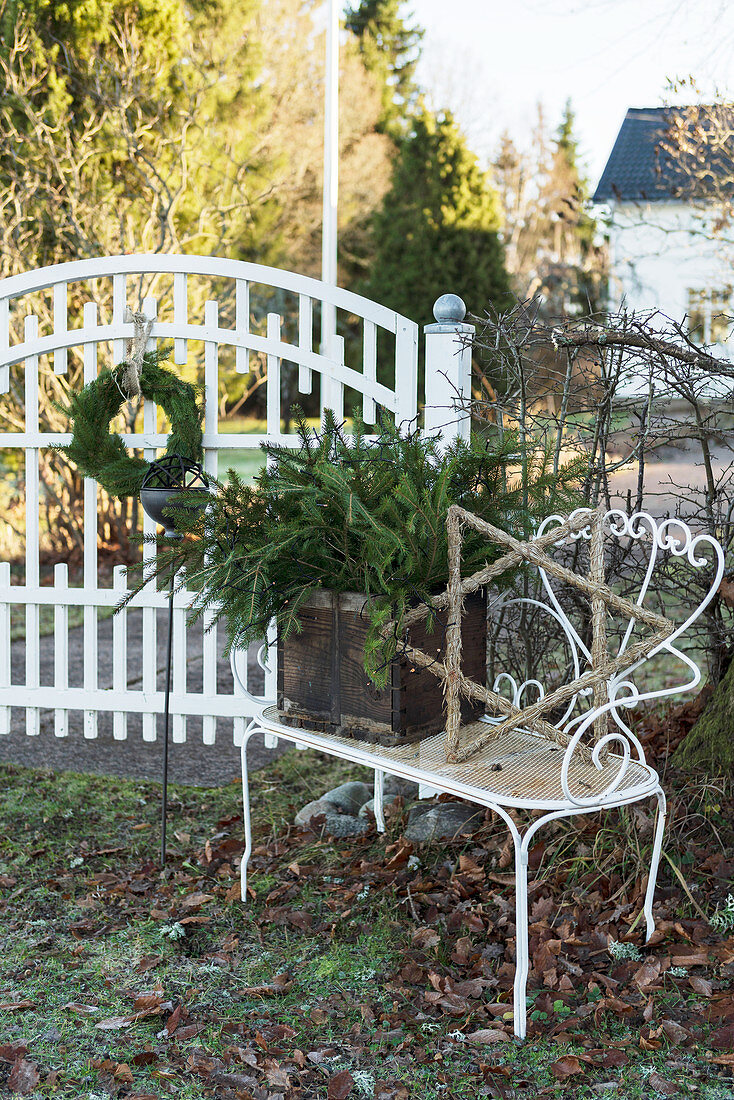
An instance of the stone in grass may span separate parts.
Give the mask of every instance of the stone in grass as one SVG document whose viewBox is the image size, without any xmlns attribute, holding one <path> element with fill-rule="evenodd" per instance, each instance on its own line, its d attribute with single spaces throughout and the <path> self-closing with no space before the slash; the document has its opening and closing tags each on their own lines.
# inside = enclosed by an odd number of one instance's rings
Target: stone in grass
<svg viewBox="0 0 734 1100">
<path fill-rule="evenodd" d="M 337 807 L 343 814 L 356 814 L 359 810 L 373 795 L 372 787 L 363 782 L 354 781 L 343 784 L 327 792 L 322 796 L 322 800 L 326 801 Z"/>
<path fill-rule="evenodd" d="M 384 782 L 384 797 L 385 801 L 390 801 L 399 795 L 403 797 L 406 802 L 414 800 L 418 795 L 419 789 L 419 785 L 416 783 L 398 776 L 390 775 L 386 775 Z"/>
<path fill-rule="evenodd" d="M 458 835 L 470 835 L 478 829 L 483 822 L 484 812 L 482 808 L 458 802 L 439 802 L 428 801 L 416 803 L 410 807 L 407 826 L 405 830 L 405 837 L 411 841 L 420 842 L 449 838 Z"/>
<path fill-rule="evenodd" d="M 304 826 L 308 826 L 313 818 L 323 815 L 325 816 L 329 815 L 333 816 L 337 814 L 337 808 L 334 803 L 322 798 L 310 802 L 301 809 L 296 815 L 294 820 L 296 825 Z"/>
<path fill-rule="evenodd" d="M 330 813 L 325 816 L 324 829 L 325 833 L 330 834 L 338 838 L 363 835 L 368 831 L 369 826 L 368 822 L 352 815 L 336 813 Z"/>
<path fill-rule="evenodd" d="M 295 818 L 295 824 L 304 827 L 310 827 L 313 820 L 319 817 L 324 817 L 323 828 L 326 833 L 339 837 L 357 836 L 362 835 L 368 830 L 368 823 L 352 815 L 340 813 L 338 807 L 332 802 L 323 798 L 309 803 L 300 810 Z"/>
<path fill-rule="evenodd" d="M 383 792 L 383 806 L 388 807 L 396 797 L 401 796 L 405 803 L 412 801 L 419 795 L 419 784 L 399 777 L 389 775 L 385 777 Z M 359 809 L 359 818 L 368 819 L 370 814 L 374 816 L 374 798 L 372 798 Z"/>
<path fill-rule="evenodd" d="M 370 815 L 374 816 L 374 812 L 375 800 L 372 798 L 360 808 L 358 817 L 368 820 Z M 383 798 L 383 810 L 387 809 L 398 795 L 396 793 L 388 794 L 386 791 Z M 404 796 L 405 801 L 408 801 L 408 797 Z"/>
</svg>

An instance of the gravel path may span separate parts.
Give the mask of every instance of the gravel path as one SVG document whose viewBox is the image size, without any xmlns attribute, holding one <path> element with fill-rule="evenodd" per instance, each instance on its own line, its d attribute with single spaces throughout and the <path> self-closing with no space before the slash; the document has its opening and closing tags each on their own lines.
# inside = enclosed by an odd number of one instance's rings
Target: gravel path
<svg viewBox="0 0 734 1100">
<path fill-rule="evenodd" d="M 98 720 L 98 738 L 83 738 L 81 712 L 69 712 L 69 737 L 56 738 L 53 731 L 53 710 L 41 711 L 41 734 L 36 738 L 25 734 L 25 711 L 19 707 L 12 709 L 11 733 L 0 739 L 0 762 L 11 762 L 28 766 L 158 780 L 162 769 L 162 715 L 158 720 L 159 740 L 144 743 L 141 733 L 141 716 L 129 715 L 127 741 L 115 741 L 112 736 L 112 715 L 100 713 Z M 169 745 L 169 778 L 171 782 L 204 787 L 224 785 L 240 776 L 240 753 L 233 745 L 232 722 L 219 719 L 215 745 L 203 745 L 200 719 L 188 718 L 186 743 Z M 98 625 L 98 680 L 100 687 L 112 687 L 112 619 L 107 619 Z M 132 611 L 128 613 L 129 684 L 139 683 L 142 645 L 142 614 Z M 201 632 L 193 629 L 188 632 L 187 679 L 190 691 L 202 690 L 202 657 Z M 83 686 L 83 627 L 69 630 L 69 686 Z M 261 737 L 255 736 L 249 741 L 248 760 L 251 769 L 260 769 L 290 746 L 284 742 L 275 750 L 265 749 Z M 158 612 L 157 646 L 158 689 L 165 690 L 166 611 Z M 41 638 L 41 683 L 53 684 L 53 636 Z M 25 643 L 21 640 L 13 643 L 11 653 L 12 682 L 20 682 L 25 658 Z M 217 672 L 219 690 L 226 693 L 234 689 L 228 660 L 220 659 Z M 261 690 L 262 674 L 256 663 L 253 649 L 249 658 L 251 690 Z"/>
</svg>

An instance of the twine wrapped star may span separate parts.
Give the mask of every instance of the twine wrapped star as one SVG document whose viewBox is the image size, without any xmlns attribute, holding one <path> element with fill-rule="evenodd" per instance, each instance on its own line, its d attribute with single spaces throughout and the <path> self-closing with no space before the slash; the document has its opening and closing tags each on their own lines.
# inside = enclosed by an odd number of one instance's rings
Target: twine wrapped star
<svg viewBox="0 0 734 1100">
<path fill-rule="evenodd" d="M 433 601 L 433 610 L 448 609 L 448 620 L 444 661 L 406 644 L 404 654 L 443 680 L 446 711 L 446 754 L 448 762 L 462 762 L 516 727 L 525 727 L 565 747 L 571 736 L 546 721 L 542 715 L 565 703 L 581 691 L 593 689 L 595 710 L 608 702 L 608 680 L 616 674 L 646 657 L 673 633 L 675 626 L 669 619 L 618 595 L 606 584 L 604 573 L 604 510 L 579 512 L 546 534 L 522 542 L 454 504 L 448 510 L 449 579 L 447 589 Z M 520 708 L 486 687 L 465 677 L 461 668 L 461 628 L 464 596 L 478 590 L 523 560 L 542 568 L 545 573 L 577 589 L 590 598 L 592 639 L 590 667 L 579 676 L 548 694 L 529 707 Z M 462 580 L 461 575 L 462 527 L 470 526 L 509 552 L 493 563 Z M 606 618 L 607 608 L 650 627 L 654 632 L 615 657 L 609 655 L 606 638 Z M 590 529 L 590 566 L 588 576 L 577 575 L 552 559 L 545 551 L 586 529 Z M 461 696 L 484 703 L 488 712 L 504 717 L 503 721 L 489 727 L 467 744 L 461 745 Z M 429 609 L 420 605 L 404 619 L 405 628 L 426 617 Z M 594 720 L 594 736 L 597 741 L 606 735 L 606 713 Z M 396 627 L 394 623 L 386 624 L 385 634 Z"/>
</svg>

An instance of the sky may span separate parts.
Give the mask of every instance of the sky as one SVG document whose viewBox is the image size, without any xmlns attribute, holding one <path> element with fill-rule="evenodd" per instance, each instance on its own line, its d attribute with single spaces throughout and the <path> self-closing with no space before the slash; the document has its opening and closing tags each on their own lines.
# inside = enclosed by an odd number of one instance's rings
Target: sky
<svg viewBox="0 0 734 1100">
<path fill-rule="evenodd" d="M 477 152 L 485 158 L 491 155 L 501 132 L 507 128 L 518 145 L 528 145 L 536 114 L 536 103 L 541 102 L 552 130 L 557 126 L 566 99 L 572 99 L 581 154 L 593 186 L 598 180 L 628 107 L 659 106 L 666 102 L 694 102 L 698 98 L 710 99 L 716 87 L 734 94 L 734 2 L 728 0 L 558 0 L 407 0 L 405 7 L 426 30 L 419 77 L 434 107 L 447 106 L 453 109 Z M 669 80 L 693 75 L 702 94 L 671 95 Z"/>
</svg>

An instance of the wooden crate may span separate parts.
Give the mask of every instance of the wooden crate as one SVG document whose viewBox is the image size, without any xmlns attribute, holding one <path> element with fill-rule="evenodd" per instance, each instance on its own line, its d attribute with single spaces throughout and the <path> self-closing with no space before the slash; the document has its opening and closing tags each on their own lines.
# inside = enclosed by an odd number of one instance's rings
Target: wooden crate
<svg viewBox="0 0 734 1100">
<path fill-rule="evenodd" d="M 278 641 L 278 708 L 288 720 L 323 731 L 389 745 L 409 743 L 443 730 L 445 724 L 442 681 L 427 670 L 418 668 L 402 656 L 393 660 L 386 689 L 378 690 L 365 675 L 363 660 L 364 644 L 368 628 L 365 595 L 320 590 L 301 611 L 303 633 Z M 462 627 L 462 666 L 466 676 L 484 684 L 486 676 L 486 597 L 480 593 L 467 597 Z M 443 628 L 438 622 L 434 631 L 427 634 L 425 621 L 410 629 L 410 644 L 443 659 L 444 648 Z M 484 711 L 480 703 L 462 702 L 462 721 L 474 721 Z"/>
</svg>

